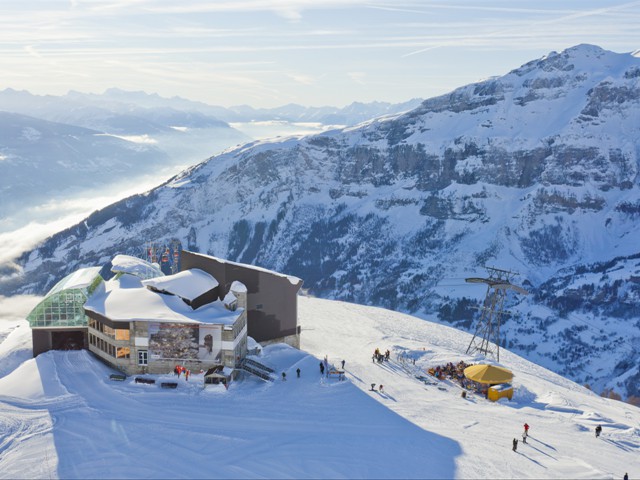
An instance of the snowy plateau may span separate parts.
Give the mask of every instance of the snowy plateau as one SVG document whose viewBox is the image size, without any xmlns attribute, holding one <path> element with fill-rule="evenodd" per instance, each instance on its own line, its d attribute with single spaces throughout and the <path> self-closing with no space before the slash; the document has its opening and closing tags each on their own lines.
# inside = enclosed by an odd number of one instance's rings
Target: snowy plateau
<svg viewBox="0 0 640 480">
<path fill-rule="evenodd" d="M 310 295 L 387 308 L 473 332 L 485 291 L 481 286 L 465 283 L 465 278 L 486 276 L 485 265 L 518 272 L 513 281 L 528 291 L 529 295 L 508 295 L 508 315 L 501 328 L 503 347 L 599 393 L 611 389 L 627 399 L 640 396 L 640 252 L 637 244 L 640 210 L 639 158 L 640 150 L 640 57 L 606 51 L 594 45 L 579 45 L 527 63 L 505 75 L 456 89 L 445 96 L 428 99 L 412 110 L 313 135 L 254 142 L 228 150 L 186 170 L 156 188 L 106 207 L 19 257 L 12 270 L 5 268 L 0 294 L 7 296 L 25 293 L 42 295 L 62 276 L 82 266 L 102 265 L 117 252 L 141 256 L 145 243 L 179 240 L 185 248 L 302 277 Z"/>
<path fill-rule="evenodd" d="M 640 409 L 599 395 L 503 349 L 500 362 L 514 371 L 514 397 L 493 403 L 473 393 L 462 399 L 460 386 L 448 380 L 419 381 L 429 367 L 450 362 L 483 360 L 463 354 L 471 337 L 468 333 L 401 313 L 330 300 L 300 297 L 301 350 L 280 343 L 263 348 L 259 360 L 288 376 L 270 383 L 251 376 L 231 383 L 227 391 L 222 385 L 203 387 L 201 373 L 189 378 L 157 375 L 157 381 L 178 381 L 175 391 L 135 382 L 132 376 L 122 382 L 109 381 L 110 370 L 86 351 L 51 351 L 31 359 L 31 333 L 23 313 L 2 311 L 0 326 L 0 478 L 428 478 L 583 478 L 622 479 L 626 472 L 632 480 L 640 475 Z M 345 360 L 346 381 L 320 376 L 319 362 L 326 357 L 335 366 Z M 390 361 L 379 364 L 371 361 L 373 349 L 391 350 Z M 529 439 L 512 452 L 512 439 L 521 439 L 524 422 L 530 425 Z M 593 429 L 601 424 L 603 434 L 597 439 Z"/>
</svg>

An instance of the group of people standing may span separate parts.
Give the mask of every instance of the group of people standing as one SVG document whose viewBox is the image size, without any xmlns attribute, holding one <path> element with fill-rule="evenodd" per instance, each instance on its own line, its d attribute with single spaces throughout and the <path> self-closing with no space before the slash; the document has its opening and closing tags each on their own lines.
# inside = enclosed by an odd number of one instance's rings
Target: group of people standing
<svg viewBox="0 0 640 480">
<path fill-rule="evenodd" d="M 188 369 L 180 365 L 176 365 L 174 369 L 174 375 L 178 376 L 179 379 L 181 375 L 183 372 L 185 376 L 185 380 L 188 381 L 191 371 Z"/>
<path fill-rule="evenodd" d="M 379 348 L 376 348 L 372 357 L 372 361 L 374 362 L 381 363 L 384 361 L 389 361 L 390 355 L 390 351 L 387 349 L 384 354 L 382 354 Z"/>
</svg>

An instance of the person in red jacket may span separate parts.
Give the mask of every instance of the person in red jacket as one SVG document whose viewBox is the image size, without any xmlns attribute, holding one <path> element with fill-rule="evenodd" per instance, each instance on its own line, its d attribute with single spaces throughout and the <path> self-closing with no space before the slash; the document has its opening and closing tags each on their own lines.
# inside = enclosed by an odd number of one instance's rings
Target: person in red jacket
<svg viewBox="0 0 640 480">
<path fill-rule="evenodd" d="M 529 426 L 526 422 L 524 425 L 524 436 L 528 436 L 528 432 L 530 427 Z"/>
</svg>

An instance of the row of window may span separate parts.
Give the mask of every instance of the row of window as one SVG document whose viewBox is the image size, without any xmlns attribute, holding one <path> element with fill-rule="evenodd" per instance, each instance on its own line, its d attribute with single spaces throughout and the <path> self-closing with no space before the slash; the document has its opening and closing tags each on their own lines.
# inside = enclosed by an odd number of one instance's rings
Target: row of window
<svg viewBox="0 0 640 480">
<path fill-rule="evenodd" d="M 93 346 L 107 354 L 115 358 L 122 359 L 126 359 L 130 358 L 130 347 L 117 347 L 111 344 L 103 339 L 96 336 L 92 334 L 89 334 L 89 343 Z"/>
<path fill-rule="evenodd" d="M 89 318 L 88 326 L 116 340 L 126 341 L 130 341 L 130 333 L 129 329 L 115 329 L 92 318 Z"/>
</svg>

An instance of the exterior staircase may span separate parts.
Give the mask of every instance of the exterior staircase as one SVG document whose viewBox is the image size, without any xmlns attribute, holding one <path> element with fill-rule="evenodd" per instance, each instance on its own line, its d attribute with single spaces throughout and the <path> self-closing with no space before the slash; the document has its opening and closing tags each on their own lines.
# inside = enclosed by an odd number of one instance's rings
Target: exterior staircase
<svg viewBox="0 0 640 480">
<path fill-rule="evenodd" d="M 275 379 L 273 375 L 274 371 L 273 369 L 255 360 L 245 357 L 240 364 L 240 369 L 256 376 L 266 381 L 274 381 Z"/>
</svg>

